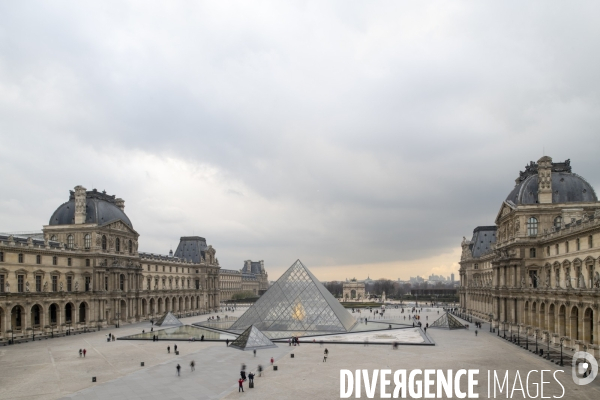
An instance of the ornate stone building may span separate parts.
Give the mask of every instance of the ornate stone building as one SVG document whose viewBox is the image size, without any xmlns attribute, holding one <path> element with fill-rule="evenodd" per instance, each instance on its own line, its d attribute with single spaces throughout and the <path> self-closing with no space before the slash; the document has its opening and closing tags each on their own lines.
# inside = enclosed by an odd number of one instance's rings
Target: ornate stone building
<svg viewBox="0 0 600 400">
<path fill-rule="evenodd" d="M 221 300 L 230 300 L 236 292 L 251 292 L 258 296 L 263 294 L 269 288 L 268 275 L 264 267 L 264 260 L 254 262 L 250 260 L 246 260 L 242 269 L 238 271 L 234 270 L 227 270 L 223 269 L 220 271 L 221 285 Z"/>
<path fill-rule="evenodd" d="M 475 228 L 472 240 L 463 239 L 460 266 L 460 304 L 463 310 L 486 320 L 493 319 L 495 326 L 517 333 L 537 334 L 539 338 L 557 343 L 563 336 L 568 347 L 581 348 L 585 346 L 598 357 L 600 285 L 599 265 L 600 259 L 600 203 L 591 185 L 582 177 L 572 172 L 570 161 L 555 164 L 550 157 L 544 156 L 537 163 L 531 162 L 516 180 L 516 185 L 501 205 L 494 225 Z"/>
<path fill-rule="evenodd" d="M 0 340 L 32 335 L 55 334 L 70 329 L 94 328 L 115 324 L 119 321 L 130 322 L 151 318 L 169 310 L 183 313 L 208 311 L 219 306 L 219 266 L 215 250 L 200 237 L 182 238 L 175 256 L 162 256 L 138 252 L 139 235 L 124 211 L 124 201 L 96 190 L 89 191 L 77 185 L 67 201 L 54 212 L 41 234 L 29 238 L 10 235 L 0 235 Z"/>
<path fill-rule="evenodd" d="M 358 281 L 354 278 L 350 280 L 343 283 L 343 301 L 365 301 L 365 281 Z"/>
</svg>

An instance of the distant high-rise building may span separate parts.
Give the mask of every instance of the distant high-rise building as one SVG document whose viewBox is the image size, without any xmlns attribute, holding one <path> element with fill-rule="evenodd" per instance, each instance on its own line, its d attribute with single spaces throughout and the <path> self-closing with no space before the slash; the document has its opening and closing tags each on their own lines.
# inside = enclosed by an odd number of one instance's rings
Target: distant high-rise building
<svg viewBox="0 0 600 400">
<path fill-rule="evenodd" d="M 450 277 L 451 282 L 454 282 L 455 281 L 455 277 L 454 273 L 451 273 L 451 279 Z"/>
</svg>

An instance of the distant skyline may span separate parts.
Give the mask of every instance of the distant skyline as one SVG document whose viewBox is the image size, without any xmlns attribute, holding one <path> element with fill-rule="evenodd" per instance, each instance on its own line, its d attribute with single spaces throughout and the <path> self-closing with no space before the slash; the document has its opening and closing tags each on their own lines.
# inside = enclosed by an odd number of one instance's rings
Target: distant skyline
<svg viewBox="0 0 600 400">
<path fill-rule="evenodd" d="M 573 170 L 600 191 L 600 106 L 600 52 L 599 3 L 502 2 L 498 3 L 448 2 L 407 3 L 397 2 L 169 2 L 109 1 L 98 3 L 33 1 L 0 3 L 0 231 L 38 231 L 77 184 L 125 199 L 125 211 L 141 236 L 139 251 L 166 254 L 177 246 L 180 236 L 200 235 L 216 248 L 221 267 L 240 270 L 245 259 L 264 260 L 269 279 L 276 280 L 298 257 L 321 280 L 400 278 L 457 273 L 462 236 L 470 237 L 475 226 L 491 224 L 523 167 L 545 154 L 560 162 L 570 158 Z"/>
</svg>

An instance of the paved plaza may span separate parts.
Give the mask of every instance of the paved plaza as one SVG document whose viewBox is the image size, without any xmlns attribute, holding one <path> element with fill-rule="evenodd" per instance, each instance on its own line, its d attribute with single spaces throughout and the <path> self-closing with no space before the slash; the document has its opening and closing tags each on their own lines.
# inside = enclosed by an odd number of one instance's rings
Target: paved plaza
<svg viewBox="0 0 600 400">
<path fill-rule="evenodd" d="M 435 342 L 435 346 L 400 346 L 395 352 L 390 345 L 371 343 L 364 345 L 305 343 L 298 347 L 279 344 L 277 349 L 259 351 L 255 359 L 252 353 L 226 348 L 223 342 L 178 342 L 179 356 L 173 354 L 173 342 L 158 342 L 134 340 L 119 340 L 107 343 L 105 338 L 108 331 L 119 337 L 150 330 L 150 323 L 140 323 L 109 330 L 15 345 L 0 348 L 0 399 L 57 399 L 62 398 L 85 399 L 214 399 L 222 398 L 291 399 L 336 399 L 340 397 L 340 369 L 408 369 L 480 369 L 478 391 L 480 398 L 487 398 L 487 370 L 496 370 L 503 375 L 505 370 L 510 370 L 510 384 L 517 368 L 524 380 L 530 370 L 557 370 L 558 366 L 490 333 L 486 324 L 475 337 L 473 325 L 467 330 L 428 330 L 427 335 Z M 596 399 L 600 396 L 600 378 L 588 386 L 576 386 L 570 378 L 570 359 L 565 359 L 564 373 L 558 375 L 567 392 L 563 398 Z M 255 389 L 249 389 L 246 381 L 244 393 L 238 393 L 237 382 L 242 362 L 254 371 L 259 363 L 266 366 L 264 376 L 255 378 Z M 556 384 L 548 384 L 545 389 L 544 396 L 561 396 L 562 389 Z M 437 310 L 421 313 L 423 323 L 431 323 L 438 317 Z M 185 324 L 205 320 L 206 315 L 182 319 Z M 404 317 L 393 309 L 385 313 L 392 318 Z M 270 356 L 275 358 L 278 370 L 274 371 L 269 365 Z M 78 348 L 86 348 L 88 352 L 85 359 L 79 357 Z M 323 362 L 323 351 L 326 346 L 330 352 L 327 362 Z M 191 373 L 189 364 L 194 359 L 197 369 Z M 176 364 L 182 365 L 181 376 L 176 376 Z M 171 345 L 171 354 L 167 354 L 166 345 Z M 517 391 L 513 398 L 523 398 Z M 92 383 L 92 376 L 97 377 L 97 383 Z M 375 398 L 379 398 L 377 387 Z"/>
</svg>

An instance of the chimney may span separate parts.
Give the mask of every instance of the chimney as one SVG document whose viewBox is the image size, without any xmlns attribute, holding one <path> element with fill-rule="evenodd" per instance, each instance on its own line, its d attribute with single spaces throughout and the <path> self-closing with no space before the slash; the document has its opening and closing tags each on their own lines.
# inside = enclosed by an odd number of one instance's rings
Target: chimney
<svg viewBox="0 0 600 400">
<path fill-rule="evenodd" d="M 549 156 L 544 156 L 538 160 L 538 202 L 541 204 L 552 204 L 552 180 L 551 176 L 552 172 L 552 160 Z"/>
<path fill-rule="evenodd" d="M 86 215 L 86 188 L 80 185 L 75 187 L 75 213 L 74 218 L 75 224 L 81 224 L 85 223 Z"/>
<path fill-rule="evenodd" d="M 119 198 L 118 197 L 115 201 L 116 206 L 122 211 L 124 211 L 124 210 L 125 204 L 124 206 L 125 201 L 123 199 Z"/>
</svg>

